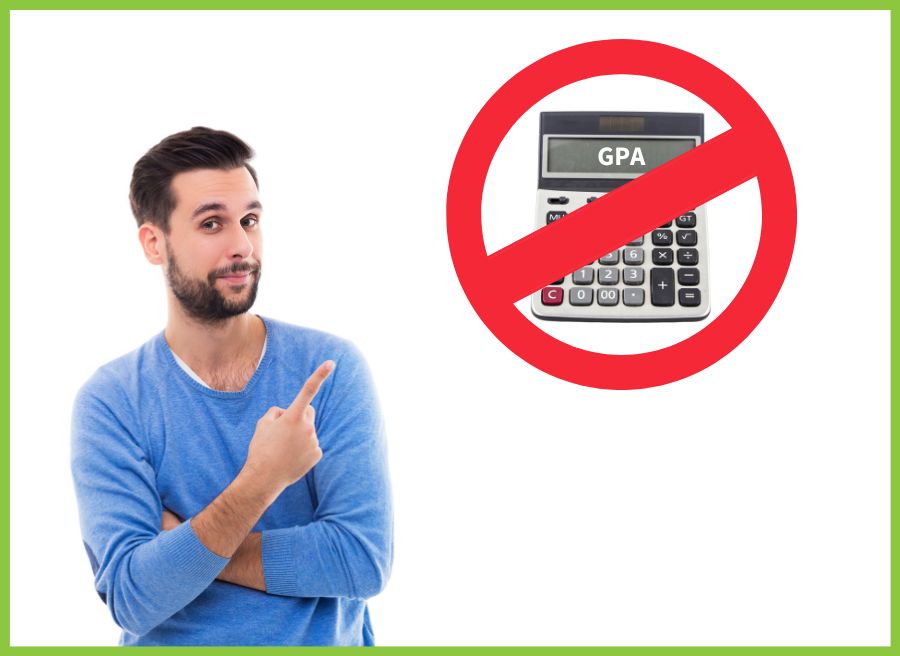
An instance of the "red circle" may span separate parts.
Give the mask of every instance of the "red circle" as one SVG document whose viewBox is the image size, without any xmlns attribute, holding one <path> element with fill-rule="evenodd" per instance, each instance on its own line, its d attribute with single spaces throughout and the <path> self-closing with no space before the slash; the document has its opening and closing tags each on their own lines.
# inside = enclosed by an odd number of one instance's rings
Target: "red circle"
<svg viewBox="0 0 900 656">
<path fill-rule="evenodd" d="M 495 336 L 514 353 L 542 371 L 576 384 L 605 389 L 637 389 L 666 384 L 690 376 L 713 364 L 737 347 L 762 320 L 781 288 L 791 260 L 796 231 L 796 197 L 790 165 L 777 133 L 760 107 L 740 85 L 716 67 L 693 54 L 659 43 L 629 40 L 609 40 L 580 44 L 554 53 L 528 66 L 510 79 L 489 99 L 471 124 L 461 144 L 450 175 L 447 200 L 447 227 L 450 250 L 457 276 L 475 311 Z M 628 74 L 655 78 L 680 86 L 713 107 L 733 129 L 752 136 L 758 183 L 761 197 L 762 223 L 759 247 L 748 278 L 730 305 L 713 321 L 690 338 L 657 351 L 628 355 L 604 354 L 577 348 L 547 335 L 518 311 L 513 303 L 498 305 L 488 291 L 490 282 L 482 276 L 487 258 L 481 223 L 481 204 L 486 176 L 496 150 L 511 127 L 537 101 L 561 87 L 587 78 L 615 74 Z"/>
</svg>

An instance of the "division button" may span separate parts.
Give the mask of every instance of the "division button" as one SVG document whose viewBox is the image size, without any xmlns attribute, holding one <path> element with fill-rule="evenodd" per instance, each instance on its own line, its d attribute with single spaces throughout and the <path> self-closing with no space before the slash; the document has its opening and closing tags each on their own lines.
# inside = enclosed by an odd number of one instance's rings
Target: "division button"
<svg viewBox="0 0 900 656">
<path fill-rule="evenodd" d="M 563 289 L 559 287 L 547 287 L 542 289 L 541 296 L 542 305 L 553 306 L 561 305 L 563 300 Z"/>
<path fill-rule="evenodd" d="M 652 268 L 650 279 L 651 303 L 655 306 L 674 306 L 675 298 L 674 270 L 666 268 Z"/>
<path fill-rule="evenodd" d="M 698 264 L 699 258 L 698 250 L 694 248 L 683 248 L 677 250 L 677 259 L 679 265 L 688 266 L 694 266 Z"/>
<path fill-rule="evenodd" d="M 699 306 L 701 302 L 701 295 L 699 289 L 679 289 L 679 303 L 683 306 L 690 307 Z"/>
</svg>

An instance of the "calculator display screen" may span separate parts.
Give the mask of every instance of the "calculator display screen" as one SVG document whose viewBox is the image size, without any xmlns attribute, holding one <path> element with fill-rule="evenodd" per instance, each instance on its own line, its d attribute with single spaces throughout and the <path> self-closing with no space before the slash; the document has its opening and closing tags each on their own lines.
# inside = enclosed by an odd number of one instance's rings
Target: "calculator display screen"
<svg viewBox="0 0 900 656">
<path fill-rule="evenodd" d="M 634 176 L 648 171 L 694 148 L 697 144 L 695 138 L 636 138 L 552 136 L 547 138 L 546 159 L 546 173 L 559 177 L 561 173 L 573 177 L 585 176 L 599 177 L 605 174 L 613 174 L 617 177 Z"/>
</svg>

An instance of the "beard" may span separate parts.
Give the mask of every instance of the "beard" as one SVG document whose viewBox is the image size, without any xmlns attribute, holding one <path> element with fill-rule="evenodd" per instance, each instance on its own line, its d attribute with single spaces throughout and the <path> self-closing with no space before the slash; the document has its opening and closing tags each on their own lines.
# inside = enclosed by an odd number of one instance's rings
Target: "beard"
<svg viewBox="0 0 900 656">
<path fill-rule="evenodd" d="M 187 314 L 201 323 L 216 324 L 248 311 L 255 301 L 261 272 L 261 262 L 254 266 L 246 262 L 237 263 L 227 268 L 210 272 L 206 279 L 192 279 L 185 275 L 178 265 L 173 253 L 169 250 L 167 255 L 168 267 L 166 277 L 170 288 Z M 248 282 L 243 285 L 249 285 L 249 292 L 244 296 L 233 298 L 226 298 L 216 286 L 216 281 L 220 276 L 238 274 L 251 271 Z"/>
</svg>

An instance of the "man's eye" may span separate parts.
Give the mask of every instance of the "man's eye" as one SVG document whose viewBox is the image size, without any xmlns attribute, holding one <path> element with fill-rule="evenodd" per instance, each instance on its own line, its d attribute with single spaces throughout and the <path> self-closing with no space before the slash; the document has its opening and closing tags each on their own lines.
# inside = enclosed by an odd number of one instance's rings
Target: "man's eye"
<svg viewBox="0 0 900 656">
<path fill-rule="evenodd" d="M 202 223 L 201 226 L 204 229 L 211 229 L 218 224 L 218 220 L 209 220 Z"/>
<path fill-rule="evenodd" d="M 259 218 L 253 215 L 247 215 L 241 222 L 247 227 L 251 227 L 257 225 L 259 222 Z"/>
</svg>

